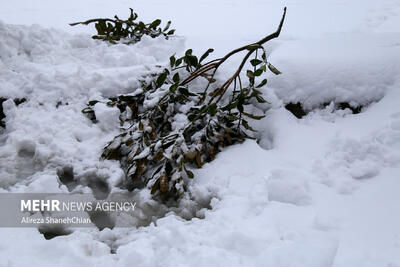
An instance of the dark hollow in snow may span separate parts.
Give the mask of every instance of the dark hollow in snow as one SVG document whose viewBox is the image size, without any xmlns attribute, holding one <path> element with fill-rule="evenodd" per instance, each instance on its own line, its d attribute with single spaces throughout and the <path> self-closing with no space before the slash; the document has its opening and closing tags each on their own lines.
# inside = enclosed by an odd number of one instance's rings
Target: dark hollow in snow
<svg viewBox="0 0 400 267">
<path fill-rule="evenodd" d="M 28 141 L 24 141 L 20 143 L 18 149 L 18 153 L 17 153 L 19 157 L 27 159 L 31 159 L 35 156 L 36 150 L 36 145 L 34 142 Z"/>
<path fill-rule="evenodd" d="M 108 228 L 113 229 L 115 226 L 115 222 L 107 212 L 103 212 L 95 211 L 97 212 L 92 211 L 94 212 L 88 212 L 88 214 L 93 224 L 97 225 L 96 226 L 100 231 L 106 228 Z"/>
<path fill-rule="evenodd" d="M 72 233 L 72 231 L 63 226 L 57 225 L 43 225 L 38 228 L 39 233 L 41 233 L 47 241 L 58 236 L 63 236 L 68 235 Z"/>
<path fill-rule="evenodd" d="M 2 98 L 0 98 L 0 127 L 4 127 L 3 128 L 5 127 L 5 122 L 4 124 L 3 120 L 5 117 L 5 115 L 3 109 L 3 105 L 2 107 L 3 102 L 4 102 L 8 99 Z"/>
<path fill-rule="evenodd" d="M 313 110 L 306 110 L 303 108 L 303 104 L 299 102 L 295 103 L 289 103 L 285 105 L 285 108 L 290 112 L 296 117 L 300 119 L 308 114 L 308 113 Z M 337 110 L 342 110 L 349 109 L 351 110 L 353 114 L 357 114 L 361 113 L 364 107 L 363 105 L 355 106 L 350 105 L 348 102 L 339 102 L 341 103 L 336 103 L 334 109 Z M 324 108 L 330 105 L 329 101 L 328 103 L 324 103 L 318 108 Z"/>
<path fill-rule="evenodd" d="M 291 103 L 288 104 L 284 107 L 289 111 L 295 116 L 300 119 L 304 116 L 308 114 L 305 112 L 301 103 L 295 103 L 297 104 Z"/>
<path fill-rule="evenodd" d="M 107 198 L 111 190 L 107 182 L 96 174 L 97 173 L 90 173 L 84 176 L 87 180 L 87 186 L 91 188 L 93 193 L 93 195 L 96 199 L 100 200 L 105 199 Z"/>
<path fill-rule="evenodd" d="M 8 99 L 6 98 L 0 97 L 0 127 L 5 128 L 5 123 L 3 121 L 4 118 L 6 117 L 4 113 L 3 106 L 3 102 L 4 102 Z M 17 98 L 13 100 L 17 106 L 21 104 L 22 103 L 26 102 L 26 99 L 24 98 Z"/>
<path fill-rule="evenodd" d="M 171 200 L 163 204 L 155 200 L 145 200 L 141 194 L 136 190 L 128 191 L 125 184 L 121 184 L 121 189 L 125 189 L 124 193 L 120 192 L 118 196 L 118 201 L 124 200 L 136 203 L 134 211 L 127 216 L 121 216 L 100 211 L 93 211 L 87 212 L 93 224 L 100 230 L 107 228 L 112 229 L 118 225 L 125 224 L 135 227 L 144 227 L 157 222 L 157 220 L 172 212 L 176 215 L 186 220 L 190 220 L 194 218 L 204 219 L 204 211 L 211 209 L 211 200 L 216 196 L 211 192 L 207 195 L 192 193 L 189 191 L 186 196 L 179 200 Z M 78 186 L 89 187 L 92 191 L 93 197 L 98 200 L 112 200 L 114 196 L 111 193 L 111 187 L 107 182 L 109 177 L 98 173 L 95 171 L 89 171 L 77 174 L 72 165 L 66 165 L 57 168 L 57 174 L 60 184 L 64 184 L 70 192 L 74 191 Z M 47 237 L 51 238 L 63 232 L 52 230 L 45 231 Z M 78 189 L 76 193 L 82 193 Z"/>
<path fill-rule="evenodd" d="M 63 184 L 67 187 L 70 192 L 74 190 L 78 185 L 82 185 L 87 186 L 91 189 L 95 198 L 100 200 L 107 198 L 109 194 L 111 189 L 106 181 L 105 177 L 100 177 L 94 172 L 90 172 L 80 175 L 74 176 L 73 166 L 67 165 L 57 169 L 57 175 L 61 184 Z"/>
<path fill-rule="evenodd" d="M 57 110 L 60 106 L 65 105 L 66 105 L 66 106 L 70 104 L 67 102 L 63 103 L 65 102 L 59 101 L 56 103 L 56 106 Z"/>
<path fill-rule="evenodd" d="M 73 167 L 68 165 L 61 168 L 57 169 L 57 175 L 59 179 L 62 184 L 66 185 L 66 186 L 70 192 L 78 185 L 74 178 Z"/>
<path fill-rule="evenodd" d="M 339 109 L 343 110 L 345 109 L 349 109 L 351 110 L 353 114 L 359 114 L 362 110 L 363 106 L 358 106 L 354 107 L 350 105 L 350 104 L 346 102 L 341 102 L 343 103 L 339 103 Z"/>
</svg>

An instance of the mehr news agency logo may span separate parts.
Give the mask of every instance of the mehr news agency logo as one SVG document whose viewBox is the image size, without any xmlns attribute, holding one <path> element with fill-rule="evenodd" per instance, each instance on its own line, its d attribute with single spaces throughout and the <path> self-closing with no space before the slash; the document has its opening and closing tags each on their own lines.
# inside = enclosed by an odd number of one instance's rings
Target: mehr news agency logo
<svg viewBox="0 0 400 267">
<path fill-rule="evenodd" d="M 25 216 L 21 218 L 21 224 L 90 224 L 91 222 L 90 218 L 88 217 L 71 216 L 59 217 L 54 216 L 53 213 L 62 212 L 69 214 L 73 214 L 73 212 L 87 213 L 85 212 L 132 212 L 135 210 L 136 202 L 120 201 L 121 202 L 115 201 L 62 201 L 55 199 L 30 199 L 28 200 L 20 199 L 20 212 L 28 212 L 32 213 L 37 212 L 43 213 L 44 212 L 50 212 L 53 216 L 40 217 Z"/>
</svg>

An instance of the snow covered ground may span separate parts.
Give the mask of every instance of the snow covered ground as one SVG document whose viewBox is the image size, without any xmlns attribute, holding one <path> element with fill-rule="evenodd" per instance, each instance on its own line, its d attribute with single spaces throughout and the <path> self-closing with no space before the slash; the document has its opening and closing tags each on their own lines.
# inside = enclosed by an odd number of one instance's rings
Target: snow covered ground
<svg viewBox="0 0 400 267">
<path fill-rule="evenodd" d="M 185 48 L 192 48 L 199 53 L 210 47 L 216 48 L 215 56 L 223 54 L 233 48 L 257 40 L 276 29 L 284 5 L 289 8 L 281 37 L 268 45 L 270 60 L 284 74 L 270 78 L 264 90 L 271 105 L 266 118 L 255 124 L 260 134 L 260 142 L 250 141 L 225 149 L 215 160 L 197 171 L 190 188 L 193 198 L 187 205 L 197 202 L 200 207 L 211 206 L 197 211 L 197 217 L 187 221 L 172 211 L 148 226 L 98 231 L 94 229 L 78 229 L 71 234 L 47 240 L 35 229 L 0 229 L 0 266 L 238 266 L 309 267 L 400 266 L 400 28 L 400 0 L 362 1 L 317 0 L 269 1 L 204 0 L 191 3 L 182 0 L 160 1 L 102 1 L 96 0 L 42 1 L 14 0 L 0 3 L 0 98 L 26 98 L 30 100 L 17 106 L 10 100 L 3 103 L 7 128 L 0 135 L 0 192 L 69 192 L 58 180 L 57 169 L 72 165 L 76 178 L 83 181 L 102 180 L 114 191 L 124 175 L 117 162 L 98 160 L 103 146 L 117 134 L 118 112 L 97 106 L 96 113 L 100 123 L 94 124 L 80 113 L 88 101 L 134 90 L 139 84 L 137 79 L 150 73 L 155 65 L 166 64 L 173 53 L 183 53 Z M 168 40 L 146 38 L 134 46 L 111 46 L 91 40 L 91 27 L 69 27 L 68 23 L 95 17 L 125 16 L 131 6 L 145 22 L 159 17 L 164 21 L 171 19 L 179 37 Z M 303 102 L 305 108 L 313 111 L 299 120 L 283 107 L 286 103 Z M 320 105 L 333 101 L 365 106 L 360 114 L 353 114 L 348 110 L 337 110 L 331 105 L 321 109 Z M 157 204 L 148 199 L 150 193 L 143 191 L 137 198 L 144 218 L 149 205 L 154 208 Z M 84 192 L 94 190 L 87 181 L 80 186 Z"/>
</svg>

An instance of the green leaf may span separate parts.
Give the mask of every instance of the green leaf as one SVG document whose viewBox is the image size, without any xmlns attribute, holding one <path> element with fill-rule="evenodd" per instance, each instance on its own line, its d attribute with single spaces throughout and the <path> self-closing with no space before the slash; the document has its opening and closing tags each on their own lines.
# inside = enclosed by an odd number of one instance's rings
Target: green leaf
<svg viewBox="0 0 400 267">
<path fill-rule="evenodd" d="M 191 114 L 187 116 L 189 121 L 193 122 L 196 118 L 198 116 L 195 114 Z"/>
<path fill-rule="evenodd" d="M 169 89 L 170 92 L 175 93 L 176 89 L 178 88 L 179 84 L 175 83 L 176 84 L 172 84 Z"/>
<path fill-rule="evenodd" d="M 157 19 L 153 21 L 149 26 L 149 27 L 154 29 L 161 24 L 161 20 L 159 19 Z"/>
<path fill-rule="evenodd" d="M 173 35 L 175 31 L 175 29 L 173 29 L 169 31 L 168 30 L 167 35 Z"/>
<path fill-rule="evenodd" d="M 114 101 L 110 101 L 106 103 L 106 105 L 111 107 L 115 106 L 116 102 Z"/>
<path fill-rule="evenodd" d="M 185 171 L 188 177 L 188 178 L 193 179 L 194 177 L 193 171 L 192 173 L 191 171 L 187 169 L 185 165 L 183 165 Z"/>
<path fill-rule="evenodd" d="M 175 65 L 176 59 L 174 55 L 170 57 L 170 66 L 173 67 Z"/>
<path fill-rule="evenodd" d="M 238 101 L 237 108 L 241 114 L 242 112 L 243 114 L 244 109 L 243 106 L 245 98 L 243 93 L 240 93 L 238 96 Z"/>
<path fill-rule="evenodd" d="M 185 53 L 186 57 L 187 56 L 192 54 L 192 49 L 188 49 Z"/>
<path fill-rule="evenodd" d="M 164 32 L 169 29 L 170 25 L 171 25 L 171 21 L 168 21 L 166 25 L 163 29 L 163 33 Z"/>
<path fill-rule="evenodd" d="M 175 67 L 177 67 L 182 63 L 183 59 L 184 58 L 181 58 L 177 59 L 175 63 Z"/>
<path fill-rule="evenodd" d="M 256 98 L 259 103 L 267 103 L 267 102 L 262 96 L 258 95 L 256 95 Z"/>
<path fill-rule="evenodd" d="M 204 59 L 208 57 L 210 53 L 211 53 L 215 50 L 211 48 L 207 50 L 200 58 L 199 63 L 201 63 Z"/>
<path fill-rule="evenodd" d="M 258 116 L 253 114 L 247 113 L 244 112 L 243 114 L 248 117 L 256 120 L 259 120 L 265 117 L 265 115 L 262 115 Z"/>
<path fill-rule="evenodd" d="M 89 107 L 85 108 L 81 111 L 81 112 L 85 114 L 92 113 L 94 113 L 93 109 Z"/>
<path fill-rule="evenodd" d="M 179 89 L 178 89 L 181 94 L 185 96 L 189 96 L 189 92 L 187 88 L 183 87 L 179 87 Z"/>
<path fill-rule="evenodd" d="M 137 26 L 138 27 L 140 28 L 138 29 L 143 29 L 147 26 L 141 21 L 140 20 Z"/>
<path fill-rule="evenodd" d="M 276 75 L 282 74 L 279 70 L 275 68 L 272 64 L 268 63 L 268 67 L 270 71 L 274 73 Z"/>
<path fill-rule="evenodd" d="M 246 120 L 242 120 L 242 124 L 244 128 L 251 131 L 256 132 L 256 130 L 255 130 L 250 126 Z"/>
<path fill-rule="evenodd" d="M 173 77 L 173 81 L 176 83 L 179 83 L 180 80 L 179 73 L 175 73 Z"/>
<path fill-rule="evenodd" d="M 255 87 L 258 88 L 262 87 L 267 84 L 267 79 L 264 79 L 260 84 Z"/>
<path fill-rule="evenodd" d="M 103 29 L 98 22 L 97 24 L 96 22 L 95 27 L 97 31 L 98 35 L 104 35 L 105 33 Z"/>
<path fill-rule="evenodd" d="M 132 21 L 136 19 L 138 17 L 137 13 L 134 13 L 132 8 L 130 8 L 130 16 L 128 20 Z"/>
<path fill-rule="evenodd" d="M 239 119 L 237 116 L 232 116 L 234 115 L 230 116 L 226 116 L 226 118 L 230 121 L 235 121 Z"/>
<path fill-rule="evenodd" d="M 164 83 L 167 77 L 167 73 L 165 72 L 164 72 L 160 74 L 156 81 L 156 88 L 157 88 L 161 87 Z"/>
<path fill-rule="evenodd" d="M 222 111 L 231 110 L 237 107 L 238 103 L 238 100 L 234 101 L 233 101 L 228 104 L 220 109 L 224 110 Z"/>
<path fill-rule="evenodd" d="M 152 176 L 153 177 L 159 172 L 160 172 L 163 167 L 163 165 L 159 166 L 153 173 Z"/>
<path fill-rule="evenodd" d="M 256 77 L 261 75 L 263 72 L 264 71 L 260 68 L 258 69 L 254 72 L 254 76 L 256 76 Z"/>
<path fill-rule="evenodd" d="M 216 79 L 207 77 L 204 77 L 209 81 L 207 82 L 212 83 L 216 82 Z"/>
<path fill-rule="evenodd" d="M 207 105 L 203 105 L 200 109 L 199 113 L 202 113 L 206 111 L 208 107 Z"/>
<path fill-rule="evenodd" d="M 198 63 L 198 60 L 196 56 L 191 55 L 187 55 L 186 57 L 187 61 L 188 64 L 192 66 L 197 67 Z"/>
<path fill-rule="evenodd" d="M 100 101 L 94 100 L 90 101 L 89 101 L 88 105 L 90 106 L 94 106 L 95 104 L 99 102 Z"/>
<path fill-rule="evenodd" d="M 107 23 L 107 29 L 110 33 L 112 31 L 113 27 L 114 26 L 110 23 Z"/>
<path fill-rule="evenodd" d="M 246 72 L 247 77 L 252 78 L 254 78 L 254 74 L 251 70 L 247 70 L 247 74 Z"/>
<path fill-rule="evenodd" d="M 266 55 L 265 50 L 264 50 L 261 57 L 262 57 L 263 60 L 266 61 Z"/>
<path fill-rule="evenodd" d="M 212 117 L 213 116 L 217 113 L 217 105 L 218 104 L 215 103 L 211 104 L 208 108 L 209 113 Z"/>
<path fill-rule="evenodd" d="M 183 87 L 179 87 L 179 89 L 178 89 L 181 94 L 187 97 L 190 96 L 196 96 L 196 94 L 191 93 L 187 88 Z"/>
<path fill-rule="evenodd" d="M 105 20 L 100 20 L 98 23 L 101 28 L 103 32 L 104 34 L 107 28 Z"/>
<path fill-rule="evenodd" d="M 250 62 L 252 66 L 256 66 L 262 63 L 264 61 L 262 61 L 258 59 L 253 59 L 251 60 L 250 61 Z"/>
</svg>

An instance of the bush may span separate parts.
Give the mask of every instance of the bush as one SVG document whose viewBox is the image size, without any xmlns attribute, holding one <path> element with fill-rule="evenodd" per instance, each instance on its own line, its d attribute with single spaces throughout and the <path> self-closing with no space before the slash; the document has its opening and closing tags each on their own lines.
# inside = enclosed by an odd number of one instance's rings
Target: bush
<svg viewBox="0 0 400 267">
<path fill-rule="evenodd" d="M 260 89 L 267 84 L 267 79 L 260 78 L 268 69 L 277 75 L 281 73 L 268 62 L 263 44 L 279 36 L 286 13 L 286 7 L 277 31 L 255 43 L 241 47 L 230 52 L 226 56 L 203 63 L 214 50 L 210 49 L 198 58 L 190 48 L 182 57 L 171 56 L 169 66 L 158 73 L 150 83 L 143 83 L 142 87 L 131 94 L 110 98 L 106 105 L 119 107 L 121 114 L 120 119 L 125 128 L 104 148 L 103 159 L 119 160 L 126 173 L 132 189 L 148 187 L 154 196 L 164 200 L 178 198 L 185 192 L 184 179 L 195 177 L 190 168 L 196 167 L 201 168 L 204 163 L 212 161 L 222 148 L 252 137 L 254 131 L 249 124 L 249 120 L 259 120 L 265 116 L 253 114 L 247 106 L 266 102 Z M 215 75 L 220 66 L 228 59 L 240 52 L 246 53 L 234 74 L 226 81 L 217 81 Z M 95 122 L 95 116 L 92 108 L 98 101 L 91 101 L 83 111 Z M 246 71 L 247 83 L 242 82 L 242 71 L 249 60 L 251 68 Z M 203 79 L 194 86 L 192 81 Z M 109 41 L 108 37 L 102 40 Z"/>
</svg>

